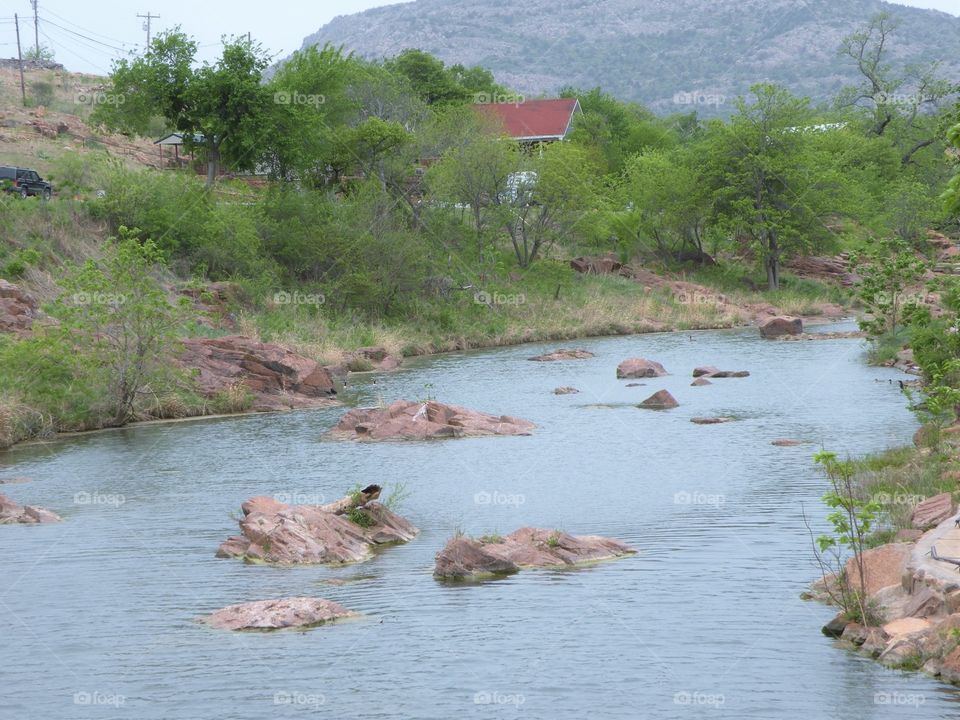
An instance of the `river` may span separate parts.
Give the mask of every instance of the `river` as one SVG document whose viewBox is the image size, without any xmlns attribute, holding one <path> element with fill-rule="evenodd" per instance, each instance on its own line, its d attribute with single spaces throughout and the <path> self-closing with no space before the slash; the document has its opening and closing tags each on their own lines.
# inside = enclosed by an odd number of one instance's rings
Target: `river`
<svg viewBox="0 0 960 720">
<path fill-rule="evenodd" d="M 819 631 L 833 610 L 798 598 L 816 573 L 802 511 L 823 530 L 825 482 L 810 459 L 820 447 L 855 455 L 909 442 L 916 424 L 894 382 L 900 372 L 866 366 L 861 341 L 770 342 L 752 329 L 594 339 L 576 343 L 597 354 L 585 361 L 534 363 L 525 359 L 556 344 L 452 354 L 410 361 L 400 373 L 353 377 L 345 398 L 359 404 L 429 398 L 531 419 L 540 427 L 531 437 L 353 445 L 321 438 L 342 412 L 341 408 L 141 426 L 19 447 L 0 455 L 0 477 L 28 476 L 33 482 L 2 487 L 15 501 L 41 504 L 65 515 L 61 525 L 0 527 L 0 619 L 0 718 L 374 718 L 843 718 L 957 717 L 960 693 L 921 674 L 896 672 L 834 647 Z M 354 486 L 373 482 L 409 491 L 400 511 L 422 530 L 420 537 L 354 566 L 277 568 L 214 558 L 218 543 L 235 532 L 240 502 L 258 493 L 301 502 L 333 501 Z M 525 524 L 620 538 L 640 550 L 637 556 L 572 571 L 529 571 L 483 584 L 443 584 L 431 578 L 433 556 L 454 532 L 505 534 Z M 233 634 L 198 625 L 193 618 L 232 603 L 293 595 L 327 597 L 363 614 L 362 618 L 301 633 Z M 614 377 L 617 363 L 633 355 L 658 360 L 672 375 L 632 387 Z M 752 374 L 691 388 L 691 369 L 704 363 Z M 681 407 L 665 412 L 639 410 L 634 405 L 662 387 L 674 393 Z M 737 422 L 702 427 L 688 421 L 698 415 L 732 415 Z M 798 447 L 774 447 L 769 441 L 783 437 L 807 441 Z M 553 387 L 575 385 L 582 393 L 556 397 Z"/>
</svg>

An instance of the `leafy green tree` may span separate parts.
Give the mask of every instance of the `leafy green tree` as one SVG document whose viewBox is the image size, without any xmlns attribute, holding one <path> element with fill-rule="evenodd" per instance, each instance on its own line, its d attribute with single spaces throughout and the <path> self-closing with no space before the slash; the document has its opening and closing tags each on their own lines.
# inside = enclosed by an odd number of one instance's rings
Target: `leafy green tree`
<svg viewBox="0 0 960 720">
<path fill-rule="evenodd" d="M 222 159 L 239 169 L 254 169 L 261 154 L 266 125 L 264 119 L 272 101 L 261 77 L 269 61 L 260 46 L 242 38 L 225 42 L 221 57 L 214 65 L 205 63 L 195 68 L 197 43 L 178 30 L 159 34 L 152 42 L 146 54 L 131 61 L 124 59 L 115 62 L 110 76 L 111 93 L 124 98 L 124 102 L 98 106 L 95 119 L 115 129 L 131 132 L 145 133 L 152 115 L 161 114 L 177 131 L 184 133 L 186 147 L 198 146 L 205 153 L 208 165 L 207 184 L 215 182 Z"/>
<path fill-rule="evenodd" d="M 417 49 L 407 49 L 384 63 L 387 69 L 405 78 L 419 98 L 428 105 L 440 105 L 448 103 L 462 103 L 470 99 L 470 92 L 457 82 L 457 78 L 447 69 L 442 61 L 428 53 Z"/>
<path fill-rule="evenodd" d="M 177 330 L 186 318 L 183 314 L 187 299 L 182 297 L 180 305 L 172 305 L 155 277 L 164 260 L 157 246 L 150 240 L 142 242 L 136 239 L 137 231 L 121 228 L 120 236 L 102 266 L 90 259 L 62 281 L 64 292 L 50 311 L 61 323 L 56 332 L 63 338 L 66 347 L 75 347 L 84 360 L 88 372 L 98 374 L 112 413 L 112 424 L 122 425 L 134 419 L 144 397 L 162 395 L 178 381 L 170 370 L 176 346 Z"/>
<path fill-rule="evenodd" d="M 944 203 L 945 211 L 956 217 L 960 217 L 960 164 L 957 164 L 955 173 L 950 181 L 947 189 L 941 197 Z M 950 128 L 947 135 L 950 142 L 957 151 L 960 151 L 960 122 Z"/>
<path fill-rule="evenodd" d="M 905 311 L 916 304 L 916 299 L 908 297 L 909 287 L 920 280 L 928 267 L 903 240 L 895 239 L 875 244 L 866 254 L 852 257 L 852 264 L 861 277 L 856 290 L 859 299 L 871 317 L 859 321 L 861 328 L 877 339 L 886 335 L 895 337 L 901 325 Z"/>
</svg>

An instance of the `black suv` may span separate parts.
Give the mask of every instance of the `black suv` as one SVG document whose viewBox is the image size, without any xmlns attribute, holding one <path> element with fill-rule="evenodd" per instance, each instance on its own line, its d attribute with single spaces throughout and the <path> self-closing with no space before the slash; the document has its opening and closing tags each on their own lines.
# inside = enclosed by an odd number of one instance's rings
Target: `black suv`
<svg viewBox="0 0 960 720">
<path fill-rule="evenodd" d="M 46 200 L 50 199 L 53 191 L 52 185 L 42 179 L 36 171 L 30 169 L 8 166 L 0 166 L 0 188 L 7 192 L 16 193 L 25 198 L 29 196 L 40 196 Z"/>
</svg>

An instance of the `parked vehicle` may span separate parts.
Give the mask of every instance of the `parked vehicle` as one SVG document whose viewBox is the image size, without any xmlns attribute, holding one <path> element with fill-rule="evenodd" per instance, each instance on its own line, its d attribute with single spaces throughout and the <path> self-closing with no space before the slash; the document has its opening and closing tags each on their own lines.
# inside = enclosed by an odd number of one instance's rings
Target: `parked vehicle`
<svg viewBox="0 0 960 720">
<path fill-rule="evenodd" d="M 0 186 L 4 191 L 18 194 L 24 198 L 31 196 L 39 196 L 46 200 L 51 198 L 53 191 L 52 185 L 48 182 L 43 180 L 35 170 L 11 166 L 0 166 Z"/>
</svg>

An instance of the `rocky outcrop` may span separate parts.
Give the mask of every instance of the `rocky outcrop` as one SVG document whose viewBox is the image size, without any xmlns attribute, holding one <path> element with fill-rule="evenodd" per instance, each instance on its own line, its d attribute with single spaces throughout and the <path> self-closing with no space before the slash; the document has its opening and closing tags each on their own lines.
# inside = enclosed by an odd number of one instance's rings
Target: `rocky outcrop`
<svg viewBox="0 0 960 720">
<path fill-rule="evenodd" d="M 912 545 L 908 543 L 897 543 L 884 545 L 866 550 L 862 555 L 864 571 L 864 585 L 868 596 L 876 593 L 886 587 L 900 584 L 907 562 L 911 555 Z M 859 569 L 852 559 L 846 564 L 846 576 L 853 587 L 859 587 Z"/>
<path fill-rule="evenodd" d="M 379 486 L 371 486 L 330 505 L 288 505 L 264 496 L 253 498 L 242 504 L 243 517 L 238 521 L 242 535 L 229 538 L 218 548 L 217 557 L 238 557 L 250 562 L 261 562 L 287 565 L 358 562 L 370 558 L 374 547 L 387 544 L 406 542 L 414 538 L 419 532 L 412 524 L 375 500 L 379 495 Z"/>
<path fill-rule="evenodd" d="M 915 375 L 919 375 L 923 372 L 915 362 L 912 348 L 903 348 L 896 353 L 894 360 L 890 360 L 883 363 L 883 366 L 896 368 L 906 373 Z"/>
<path fill-rule="evenodd" d="M 789 335 L 800 335 L 803 331 L 803 324 L 801 319 L 782 316 L 777 316 L 764 321 L 759 326 L 759 330 L 762 337 L 769 339 L 773 339 Z"/>
<path fill-rule="evenodd" d="M 384 408 L 365 408 L 349 410 L 329 433 L 336 438 L 372 441 L 381 440 L 415 440 L 488 436 L 497 435 L 529 435 L 536 426 L 529 421 L 505 415 L 496 416 L 471 410 L 458 406 L 444 404 L 433 401 L 422 402 L 399 400 Z"/>
<path fill-rule="evenodd" d="M 790 259 L 784 262 L 784 267 L 800 277 L 819 280 L 834 281 L 845 287 L 851 287 L 859 281 L 858 276 L 850 271 L 848 257 L 841 255 L 836 257 L 814 256 L 801 256 Z"/>
<path fill-rule="evenodd" d="M 638 405 L 638 408 L 660 410 L 678 408 L 679 404 L 673 396 L 666 390 L 660 390 L 646 399 Z"/>
<path fill-rule="evenodd" d="M 51 511 L 37 506 L 25 505 L 20 505 L 7 496 L 0 494 L 0 524 L 39 524 L 60 522 L 63 518 Z"/>
<path fill-rule="evenodd" d="M 553 390 L 553 394 L 560 395 L 577 394 L 580 392 L 577 388 L 566 386 L 558 387 Z"/>
<path fill-rule="evenodd" d="M 237 318 L 231 309 L 233 305 L 249 305 L 249 300 L 243 287 L 236 283 L 227 281 L 211 282 L 201 286 L 191 285 L 177 289 L 178 294 L 189 299 L 198 323 L 217 329 L 235 330 L 237 325 Z"/>
<path fill-rule="evenodd" d="M 911 523 L 914 528 L 925 530 L 937 525 L 952 517 L 954 513 L 954 505 L 951 493 L 942 493 L 926 499 L 916 505 L 911 515 Z"/>
<path fill-rule="evenodd" d="M 34 321 L 39 315 L 39 306 L 34 297 L 16 285 L 0 278 L 0 333 L 12 333 L 22 337 L 29 334 Z"/>
<path fill-rule="evenodd" d="M 252 410 L 264 411 L 321 406 L 335 404 L 336 389 L 329 372 L 313 360 L 297 354 L 281 345 L 263 343 L 241 336 L 228 336 L 217 338 L 193 338 L 184 341 L 179 363 L 194 372 L 200 393 L 210 397 L 241 386 L 253 396 Z"/>
<path fill-rule="evenodd" d="M 439 579 L 477 579 L 488 576 L 512 573 L 525 568 L 559 568 L 622 557 L 637 551 L 618 540 L 596 536 L 573 536 L 559 531 L 534 528 L 522 528 L 504 537 L 485 540 L 476 540 L 462 535 L 452 538 L 436 557 L 434 575 Z"/>
<path fill-rule="evenodd" d="M 227 606 L 199 620 L 214 628 L 234 631 L 243 630 L 263 631 L 290 628 L 307 628 L 358 615 L 336 603 L 325 599 L 302 597 L 293 597 L 281 599 L 256 601 Z"/>
<path fill-rule="evenodd" d="M 630 358 L 620 363 L 617 369 L 617 378 L 624 379 L 635 379 L 659 377 L 667 375 L 666 371 L 660 363 L 642 358 Z"/>
<path fill-rule="evenodd" d="M 567 360 L 588 359 L 594 357 L 593 353 L 589 351 L 581 349 L 559 349 L 551 352 L 528 358 L 529 361 L 547 362 Z"/>
<path fill-rule="evenodd" d="M 747 377 L 750 375 L 749 371 L 740 371 L 720 370 L 713 366 L 701 366 L 694 369 L 693 374 L 693 378 L 710 378 L 714 379 L 719 378 L 738 378 Z"/>
</svg>

